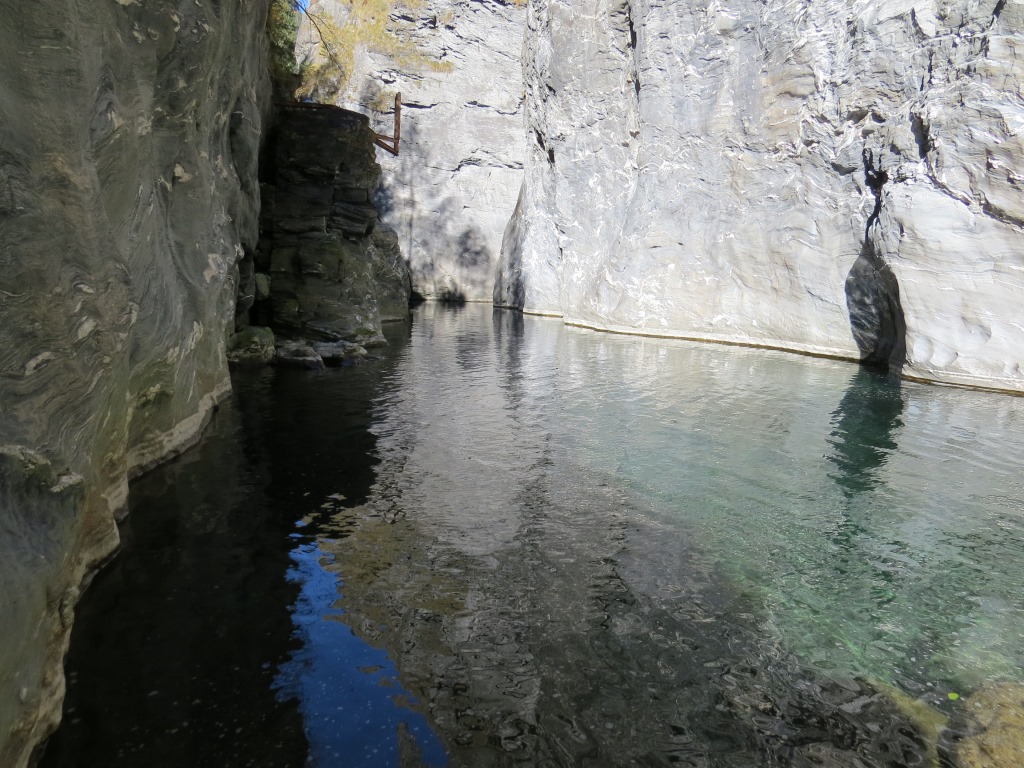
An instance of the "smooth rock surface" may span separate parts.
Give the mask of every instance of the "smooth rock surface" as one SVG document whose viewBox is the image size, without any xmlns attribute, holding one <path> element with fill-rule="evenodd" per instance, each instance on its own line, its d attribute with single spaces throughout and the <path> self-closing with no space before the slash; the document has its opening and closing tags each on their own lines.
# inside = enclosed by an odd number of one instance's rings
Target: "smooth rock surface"
<svg viewBox="0 0 1024 768">
<path fill-rule="evenodd" d="M 221 0 L 120 2 L 86 0 L 23 2 L 0 0 L 0 316 L 0 697 L 0 766 L 26 766 L 33 748 L 57 723 L 64 686 L 61 664 L 82 577 L 117 546 L 115 516 L 124 510 L 128 478 L 194 442 L 217 401 L 230 390 L 225 349 L 234 316 L 239 260 L 256 245 L 259 196 L 256 167 L 263 119 L 269 101 L 264 35 L 266 1 Z"/>
<path fill-rule="evenodd" d="M 385 174 L 378 199 L 384 221 L 396 230 L 411 268 L 413 289 L 426 299 L 490 301 L 503 232 L 513 210 L 522 178 L 525 153 L 521 57 L 526 16 L 525 4 L 495 0 L 427 0 L 422 5 L 393 14 L 390 21 L 397 34 L 415 45 L 424 58 L 441 68 L 397 62 L 392 56 L 364 49 L 358 50 L 350 88 L 339 97 L 341 105 L 373 115 L 376 132 L 393 135 L 393 95 L 400 91 L 404 100 L 399 157 L 379 149 L 376 154 Z M 320 0 L 317 6 L 336 18 L 344 18 L 344 4 L 334 0 Z"/>
<path fill-rule="evenodd" d="M 1024 93 L 1024 4 L 1018 0 L 874 0 L 806 3 L 789 0 L 576 1 L 570 4 L 538 0 L 530 5 L 525 59 L 529 148 L 526 177 L 515 215 L 507 230 L 494 297 L 497 304 L 564 316 L 567 321 L 612 330 L 770 346 L 876 362 L 928 380 L 1024 391 L 1024 316 L 1019 299 L 1024 289 Z"/>
</svg>

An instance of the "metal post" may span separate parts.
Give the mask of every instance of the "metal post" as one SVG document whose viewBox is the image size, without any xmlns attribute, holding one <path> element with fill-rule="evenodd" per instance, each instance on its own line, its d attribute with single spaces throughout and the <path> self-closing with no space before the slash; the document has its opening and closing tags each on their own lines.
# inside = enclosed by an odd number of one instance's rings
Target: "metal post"
<svg viewBox="0 0 1024 768">
<path fill-rule="evenodd" d="M 375 134 L 374 143 L 391 154 L 398 156 L 400 147 L 401 117 L 401 110 L 402 102 L 400 93 L 396 93 L 394 111 L 394 136 L 389 136 L 382 134 Z"/>
</svg>

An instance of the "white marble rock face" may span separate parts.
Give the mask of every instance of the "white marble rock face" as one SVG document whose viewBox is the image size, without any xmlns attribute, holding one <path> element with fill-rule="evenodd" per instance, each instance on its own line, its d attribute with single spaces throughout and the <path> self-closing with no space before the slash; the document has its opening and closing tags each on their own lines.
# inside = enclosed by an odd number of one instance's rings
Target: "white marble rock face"
<svg viewBox="0 0 1024 768">
<path fill-rule="evenodd" d="M 1022 391 L 1024 350 L 1024 99 L 1024 3 L 1020 0 L 679 0 L 533 0 L 529 7 L 525 68 L 528 150 L 525 179 L 516 211 L 507 231 L 494 291 L 495 303 L 564 316 L 566 321 L 611 330 L 755 344 L 869 360 L 930 380 Z"/>
<path fill-rule="evenodd" d="M 427 0 L 421 5 L 392 15 L 391 24 L 399 35 L 415 44 L 425 59 L 440 64 L 441 68 L 397 62 L 393 57 L 364 49 L 357 51 L 355 71 L 338 104 L 373 115 L 376 131 L 391 135 L 393 124 L 392 113 L 373 110 L 373 104 L 389 102 L 396 91 L 403 95 L 401 150 L 397 158 L 379 149 L 377 155 L 384 172 L 379 203 L 383 220 L 397 231 L 412 274 L 413 289 L 427 299 L 490 301 L 504 229 L 513 211 L 523 175 L 524 142 L 522 59 L 526 7 L 514 2 L 459 0 Z M 320 0 L 318 7 L 337 18 L 344 18 L 343 2 Z"/>
</svg>

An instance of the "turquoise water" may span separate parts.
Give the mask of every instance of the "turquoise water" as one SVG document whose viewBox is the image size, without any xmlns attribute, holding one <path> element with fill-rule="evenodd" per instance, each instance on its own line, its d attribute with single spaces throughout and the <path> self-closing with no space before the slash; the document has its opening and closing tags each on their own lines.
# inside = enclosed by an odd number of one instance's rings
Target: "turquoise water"
<svg viewBox="0 0 1024 768">
<path fill-rule="evenodd" d="M 950 760 L 967 727 L 963 709 L 973 693 L 996 683 L 1024 683 L 1024 399 L 899 381 L 844 363 L 763 351 L 602 334 L 483 307 L 426 306 L 382 357 L 357 368 L 322 372 L 237 372 L 235 393 L 198 451 L 135 486 L 125 553 L 98 580 L 83 605 L 70 656 L 70 712 L 43 765 L 178 765 L 197 754 L 212 755 L 210 765 L 489 765 L 898 766 Z M 224 726 L 191 729 L 188 752 L 170 732 L 187 696 L 200 700 L 186 720 Z M 202 697 L 174 690 L 178 679 L 206 680 Z M 921 712 L 947 726 L 939 737 L 921 723 Z"/>
</svg>

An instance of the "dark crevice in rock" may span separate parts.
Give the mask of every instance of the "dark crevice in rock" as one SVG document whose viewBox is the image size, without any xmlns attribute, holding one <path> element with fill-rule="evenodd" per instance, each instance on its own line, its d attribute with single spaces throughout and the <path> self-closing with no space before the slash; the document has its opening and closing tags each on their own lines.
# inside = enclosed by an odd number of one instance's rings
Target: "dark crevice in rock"
<svg viewBox="0 0 1024 768">
<path fill-rule="evenodd" d="M 870 230 L 873 224 L 877 222 L 881 211 L 882 201 L 882 191 L 884 186 L 889 180 L 887 172 L 879 168 L 875 168 L 874 157 L 872 150 L 865 149 L 862 156 L 866 182 L 875 197 L 875 205 L 872 213 L 868 218 L 866 230 Z"/>
<path fill-rule="evenodd" d="M 864 365 L 889 369 L 897 372 L 902 369 L 906 359 L 906 327 L 901 303 L 898 283 L 890 268 L 878 254 L 870 241 L 865 240 L 859 257 L 852 267 L 845 284 L 845 290 L 852 333 L 861 354 L 861 361 Z"/>
<path fill-rule="evenodd" d="M 901 371 L 906 359 L 906 326 L 901 302 L 898 282 L 891 269 L 875 246 L 874 231 L 878 229 L 884 198 L 884 186 L 889 180 L 887 173 L 875 165 L 873 153 L 865 148 L 863 155 L 866 182 L 875 197 L 875 206 L 867 222 L 861 252 L 846 279 L 845 290 L 852 334 L 861 354 L 861 362 L 867 366 L 884 368 L 897 372 Z"/>
<path fill-rule="evenodd" d="M 859 123 L 865 118 L 870 116 L 871 120 L 877 124 L 881 124 L 885 122 L 885 117 L 875 110 L 864 108 L 856 108 L 848 111 L 844 118 L 854 123 Z"/>
<path fill-rule="evenodd" d="M 983 212 L 988 216 L 1006 224 L 1019 228 L 1024 229 L 1024 219 L 1016 217 L 997 207 L 986 201 L 982 206 Z"/>
<path fill-rule="evenodd" d="M 639 70 L 636 59 L 636 53 L 638 41 L 638 36 L 632 15 L 632 11 L 628 2 L 625 6 L 625 15 L 629 33 L 628 50 L 631 56 L 631 67 L 630 76 L 632 81 L 636 99 L 639 101 L 641 86 L 639 74 Z"/>
<path fill-rule="evenodd" d="M 932 142 L 928 125 L 920 114 L 912 114 L 911 119 L 911 129 L 917 145 L 919 156 L 921 160 L 927 160 L 927 157 L 932 148 Z"/>
</svg>

